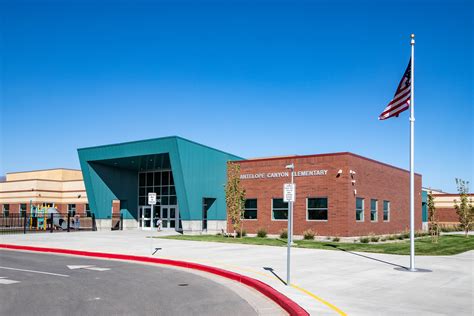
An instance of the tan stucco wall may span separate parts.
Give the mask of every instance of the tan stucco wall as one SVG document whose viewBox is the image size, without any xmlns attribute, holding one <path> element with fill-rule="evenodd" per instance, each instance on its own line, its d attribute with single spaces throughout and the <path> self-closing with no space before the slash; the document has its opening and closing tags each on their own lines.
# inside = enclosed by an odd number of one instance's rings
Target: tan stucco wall
<svg viewBox="0 0 474 316">
<path fill-rule="evenodd" d="M 41 170 L 22 172 L 6 173 L 6 181 L 13 181 L 24 180 L 37 179 L 52 180 L 61 181 L 82 180 L 82 174 L 81 170 L 65 169 L 52 169 L 48 170 Z"/>
<path fill-rule="evenodd" d="M 52 170 L 43 170 L 28 172 L 11 173 L 7 174 L 7 178 L 6 182 L 0 182 L 0 204 L 15 203 L 25 203 L 31 201 L 34 203 L 45 202 L 52 202 L 60 204 L 69 204 L 76 203 L 78 204 L 87 203 L 87 197 L 81 171 L 79 170 L 54 169 Z"/>
</svg>

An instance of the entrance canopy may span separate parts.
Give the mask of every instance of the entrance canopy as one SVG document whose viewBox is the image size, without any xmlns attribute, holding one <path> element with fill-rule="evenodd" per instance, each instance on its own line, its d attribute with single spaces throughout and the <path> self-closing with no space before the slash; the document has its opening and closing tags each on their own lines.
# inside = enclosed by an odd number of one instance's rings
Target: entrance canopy
<svg viewBox="0 0 474 316">
<path fill-rule="evenodd" d="M 139 174 L 154 171 L 169 171 L 175 188 L 180 217 L 182 221 L 202 220 L 202 213 L 203 198 L 216 198 L 215 207 L 207 215 L 210 220 L 226 220 L 224 186 L 226 179 L 226 162 L 233 160 L 239 160 L 243 158 L 205 146 L 177 136 L 78 149 L 79 157 L 90 207 L 98 219 L 110 218 L 112 210 L 112 201 L 120 199 L 120 208 L 126 219 L 139 219 L 139 206 L 143 204 L 139 198 L 142 194 L 139 190 Z"/>
</svg>

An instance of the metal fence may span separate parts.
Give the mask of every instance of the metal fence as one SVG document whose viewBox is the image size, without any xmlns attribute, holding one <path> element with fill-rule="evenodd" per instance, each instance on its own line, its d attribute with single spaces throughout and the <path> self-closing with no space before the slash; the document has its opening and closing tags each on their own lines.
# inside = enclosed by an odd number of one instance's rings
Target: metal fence
<svg viewBox="0 0 474 316">
<path fill-rule="evenodd" d="M 71 214 L 51 213 L 37 214 L 39 213 L 21 213 L 19 214 L 10 214 L 7 216 L 0 215 L 0 234 L 19 234 L 49 232 L 49 233 L 58 232 L 96 231 L 97 229 L 94 213 L 89 217 L 84 216 L 78 217 L 71 216 Z"/>
</svg>

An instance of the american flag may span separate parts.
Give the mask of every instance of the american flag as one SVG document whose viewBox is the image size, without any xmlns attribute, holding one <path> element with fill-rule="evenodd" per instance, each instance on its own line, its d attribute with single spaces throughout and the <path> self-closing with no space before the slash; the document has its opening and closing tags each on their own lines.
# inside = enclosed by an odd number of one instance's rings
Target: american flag
<svg viewBox="0 0 474 316">
<path fill-rule="evenodd" d="M 379 120 L 384 120 L 394 116 L 398 117 L 400 113 L 408 109 L 410 105 L 411 81 L 411 58 L 403 76 L 399 84 L 394 97 L 379 116 Z"/>
</svg>

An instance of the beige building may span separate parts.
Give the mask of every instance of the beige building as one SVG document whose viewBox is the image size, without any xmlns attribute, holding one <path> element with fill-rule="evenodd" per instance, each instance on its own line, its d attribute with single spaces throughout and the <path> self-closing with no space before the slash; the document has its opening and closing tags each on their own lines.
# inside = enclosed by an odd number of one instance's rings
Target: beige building
<svg viewBox="0 0 474 316">
<path fill-rule="evenodd" d="M 1 215 L 6 216 L 23 212 L 30 212 L 31 205 L 35 207 L 43 207 L 48 206 L 57 208 L 61 214 L 69 211 L 73 214 L 78 213 L 85 216 L 89 210 L 87 197 L 81 170 L 59 168 L 54 169 L 7 173 L 4 181 L 0 182 L 0 207 Z"/>
</svg>

